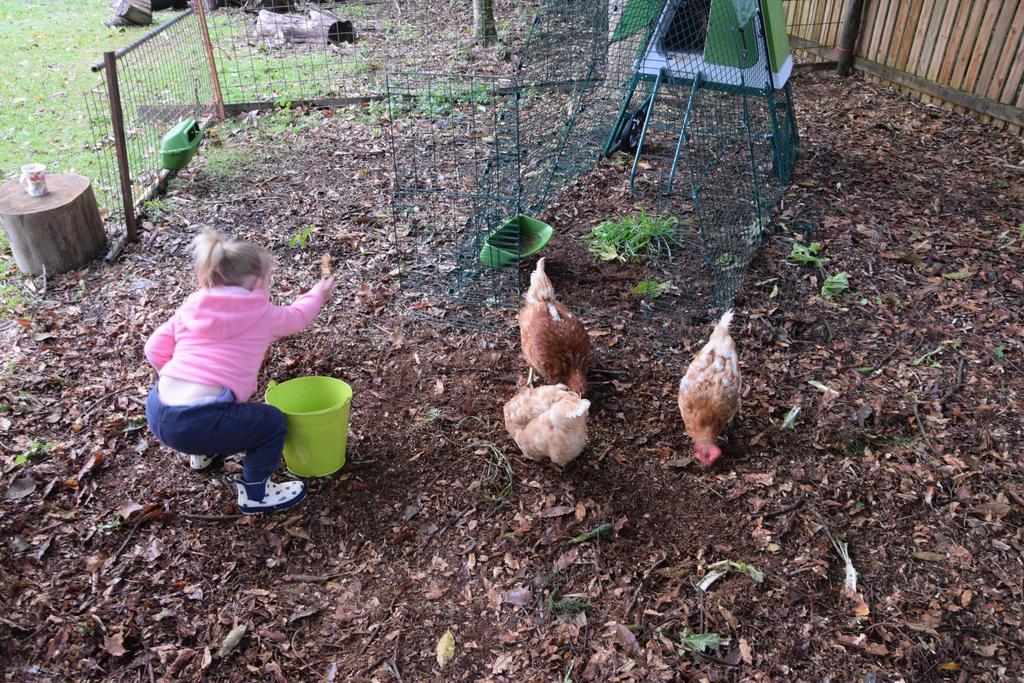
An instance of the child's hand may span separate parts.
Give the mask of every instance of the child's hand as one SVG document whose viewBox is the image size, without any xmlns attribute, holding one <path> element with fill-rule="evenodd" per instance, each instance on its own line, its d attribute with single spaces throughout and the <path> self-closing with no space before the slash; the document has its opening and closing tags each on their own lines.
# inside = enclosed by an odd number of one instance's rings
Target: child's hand
<svg viewBox="0 0 1024 683">
<path fill-rule="evenodd" d="M 336 283 L 334 278 L 326 278 L 318 281 L 316 285 L 313 287 L 313 291 L 321 295 L 325 300 L 329 298 L 335 289 Z"/>
</svg>

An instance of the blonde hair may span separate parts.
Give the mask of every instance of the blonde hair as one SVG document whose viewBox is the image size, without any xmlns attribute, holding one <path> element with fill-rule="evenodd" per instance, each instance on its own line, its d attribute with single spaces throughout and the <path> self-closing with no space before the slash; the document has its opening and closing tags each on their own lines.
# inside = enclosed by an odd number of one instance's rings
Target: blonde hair
<svg viewBox="0 0 1024 683">
<path fill-rule="evenodd" d="M 210 288 L 221 286 L 241 286 L 251 289 L 255 281 L 268 275 L 272 264 L 272 260 L 268 251 L 259 246 L 233 238 L 223 239 L 217 232 L 208 230 L 197 236 L 192 243 L 197 279 L 201 287 Z"/>
</svg>

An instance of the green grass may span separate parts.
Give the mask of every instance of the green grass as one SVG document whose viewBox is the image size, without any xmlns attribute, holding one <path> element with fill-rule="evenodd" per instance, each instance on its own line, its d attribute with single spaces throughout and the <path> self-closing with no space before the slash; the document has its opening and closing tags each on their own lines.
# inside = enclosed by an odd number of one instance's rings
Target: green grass
<svg viewBox="0 0 1024 683">
<path fill-rule="evenodd" d="M 209 146 L 204 155 L 205 164 L 202 168 L 203 173 L 216 186 L 229 187 L 245 174 L 246 169 L 254 162 L 254 156 L 250 151 L 238 147 L 220 146 Z"/>
<path fill-rule="evenodd" d="M 103 51 L 124 46 L 144 34 L 149 28 L 110 29 L 100 23 L 111 13 L 104 0 L 80 0 L 74 3 L 55 0 L 0 0 L 0 182 L 17 177 L 23 164 L 32 162 L 45 163 L 49 172 L 76 172 L 94 178 L 99 170 L 96 155 L 89 149 L 93 136 L 88 120 L 84 92 L 99 82 L 89 67 L 102 58 Z M 13 307 L 22 301 L 22 288 L 14 283 L 16 268 L 4 235 L 0 234 L 0 319 L 6 318 Z M 169 17 L 171 13 L 159 13 L 153 19 L 157 23 Z"/>
<path fill-rule="evenodd" d="M 375 68 L 362 53 L 363 45 L 357 44 L 355 53 L 341 56 L 320 47 L 288 46 L 282 49 L 251 45 L 249 35 L 251 19 L 247 15 L 235 10 L 220 10 L 209 16 L 210 39 L 217 47 L 217 65 L 222 94 L 226 103 L 244 103 L 273 100 L 298 100 L 328 97 L 333 93 L 327 92 L 326 83 L 341 82 L 352 77 L 367 74 Z M 359 6 L 353 5 L 345 11 L 351 14 Z"/>
<path fill-rule="evenodd" d="M 83 93 L 99 82 L 89 67 L 102 58 L 103 51 L 121 47 L 140 37 L 149 29 L 145 27 L 111 29 L 100 24 L 111 13 L 103 0 L 80 0 L 76 3 L 53 0 L 3 0 L 0 4 L 0 170 L 5 180 L 17 176 L 23 163 L 38 161 L 54 172 L 76 171 L 89 175 L 96 167 L 94 153 L 87 147 L 93 142 Z M 170 17 L 174 13 L 157 13 L 154 24 Z"/>
<path fill-rule="evenodd" d="M 641 261 L 652 253 L 657 254 L 664 250 L 671 254 L 671 245 L 678 243 L 676 236 L 682 222 L 673 217 L 652 216 L 640 208 L 632 214 L 619 216 L 603 222 L 589 232 L 584 238 L 592 252 L 602 260 Z"/>
</svg>

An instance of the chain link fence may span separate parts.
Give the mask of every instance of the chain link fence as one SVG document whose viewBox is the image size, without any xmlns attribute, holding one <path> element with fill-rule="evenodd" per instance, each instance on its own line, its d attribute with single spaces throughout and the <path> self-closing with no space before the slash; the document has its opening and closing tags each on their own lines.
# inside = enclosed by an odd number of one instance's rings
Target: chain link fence
<svg viewBox="0 0 1024 683">
<path fill-rule="evenodd" d="M 98 84 L 86 92 L 86 105 L 100 167 L 99 177 L 92 179 L 101 210 L 106 214 L 111 231 L 118 232 L 130 227 L 134 219 L 132 207 L 151 197 L 162 177 L 160 151 L 161 139 L 170 127 L 185 118 L 206 119 L 216 112 L 215 97 L 204 51 L 199 20 L 194 10 L 186 10 L 113 55 L 113 59 L 99 62 L 92 67 L 98 78 Z M 123 139 L 123 152 L 119 156 L 118 146 Z"/>
<path fill-rule="evenodd" d="M 538 1 L 499 3 L 496 14 L 499 42 L 495 49 L 477 49 L 472 37 L 472 9 L 466 0 L 355 0 L 316 2 L 293 0 L 202 0 L 115 54 L 116 87 L 112 89 L 110 68 L 101 62 L 92 67 L 99 80 L 85 95 L 100 171 L 94 182 L 99 200 L 113 231 L 132 233 L 134 207 L 149 197 L 165 175 L 161 167 L 160 144 L 163 134 L 184 118 L 206 119 L 223 111 L 230 115 L 294 104 L 343 105 L 384 98 L 387 72 L 410 69 L 489 74 L 511 72 Z M 125 151 L 117 151 L 121 139 Z"/>
</svg>

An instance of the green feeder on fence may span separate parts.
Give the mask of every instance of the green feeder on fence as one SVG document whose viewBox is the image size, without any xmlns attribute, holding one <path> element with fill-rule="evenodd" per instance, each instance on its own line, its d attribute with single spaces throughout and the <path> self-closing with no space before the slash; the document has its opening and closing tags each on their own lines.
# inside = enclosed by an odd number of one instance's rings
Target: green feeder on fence
<svg viewBox="0 0 1024 683">
<path fill-rule="evenodd" d="M 161 145 L 161 153 L 162 167 L 167 170 L 179 170 L 185 167 L 192 159 L 203 137 L 202 131 L 195 119 L 189 118 L 180 122 L 164 135 Z"/>
<path fill-rule="evenodd" d="M 484 265 L 494 268 L 504 267 L 535 254 L 549 242 L 553 233 L 552 227 L 541 221 L 525 215 L 519 215 L 508 220 L 500 227 L 487 235 L 480 253 L 480 259 Z"/>
</svg>

